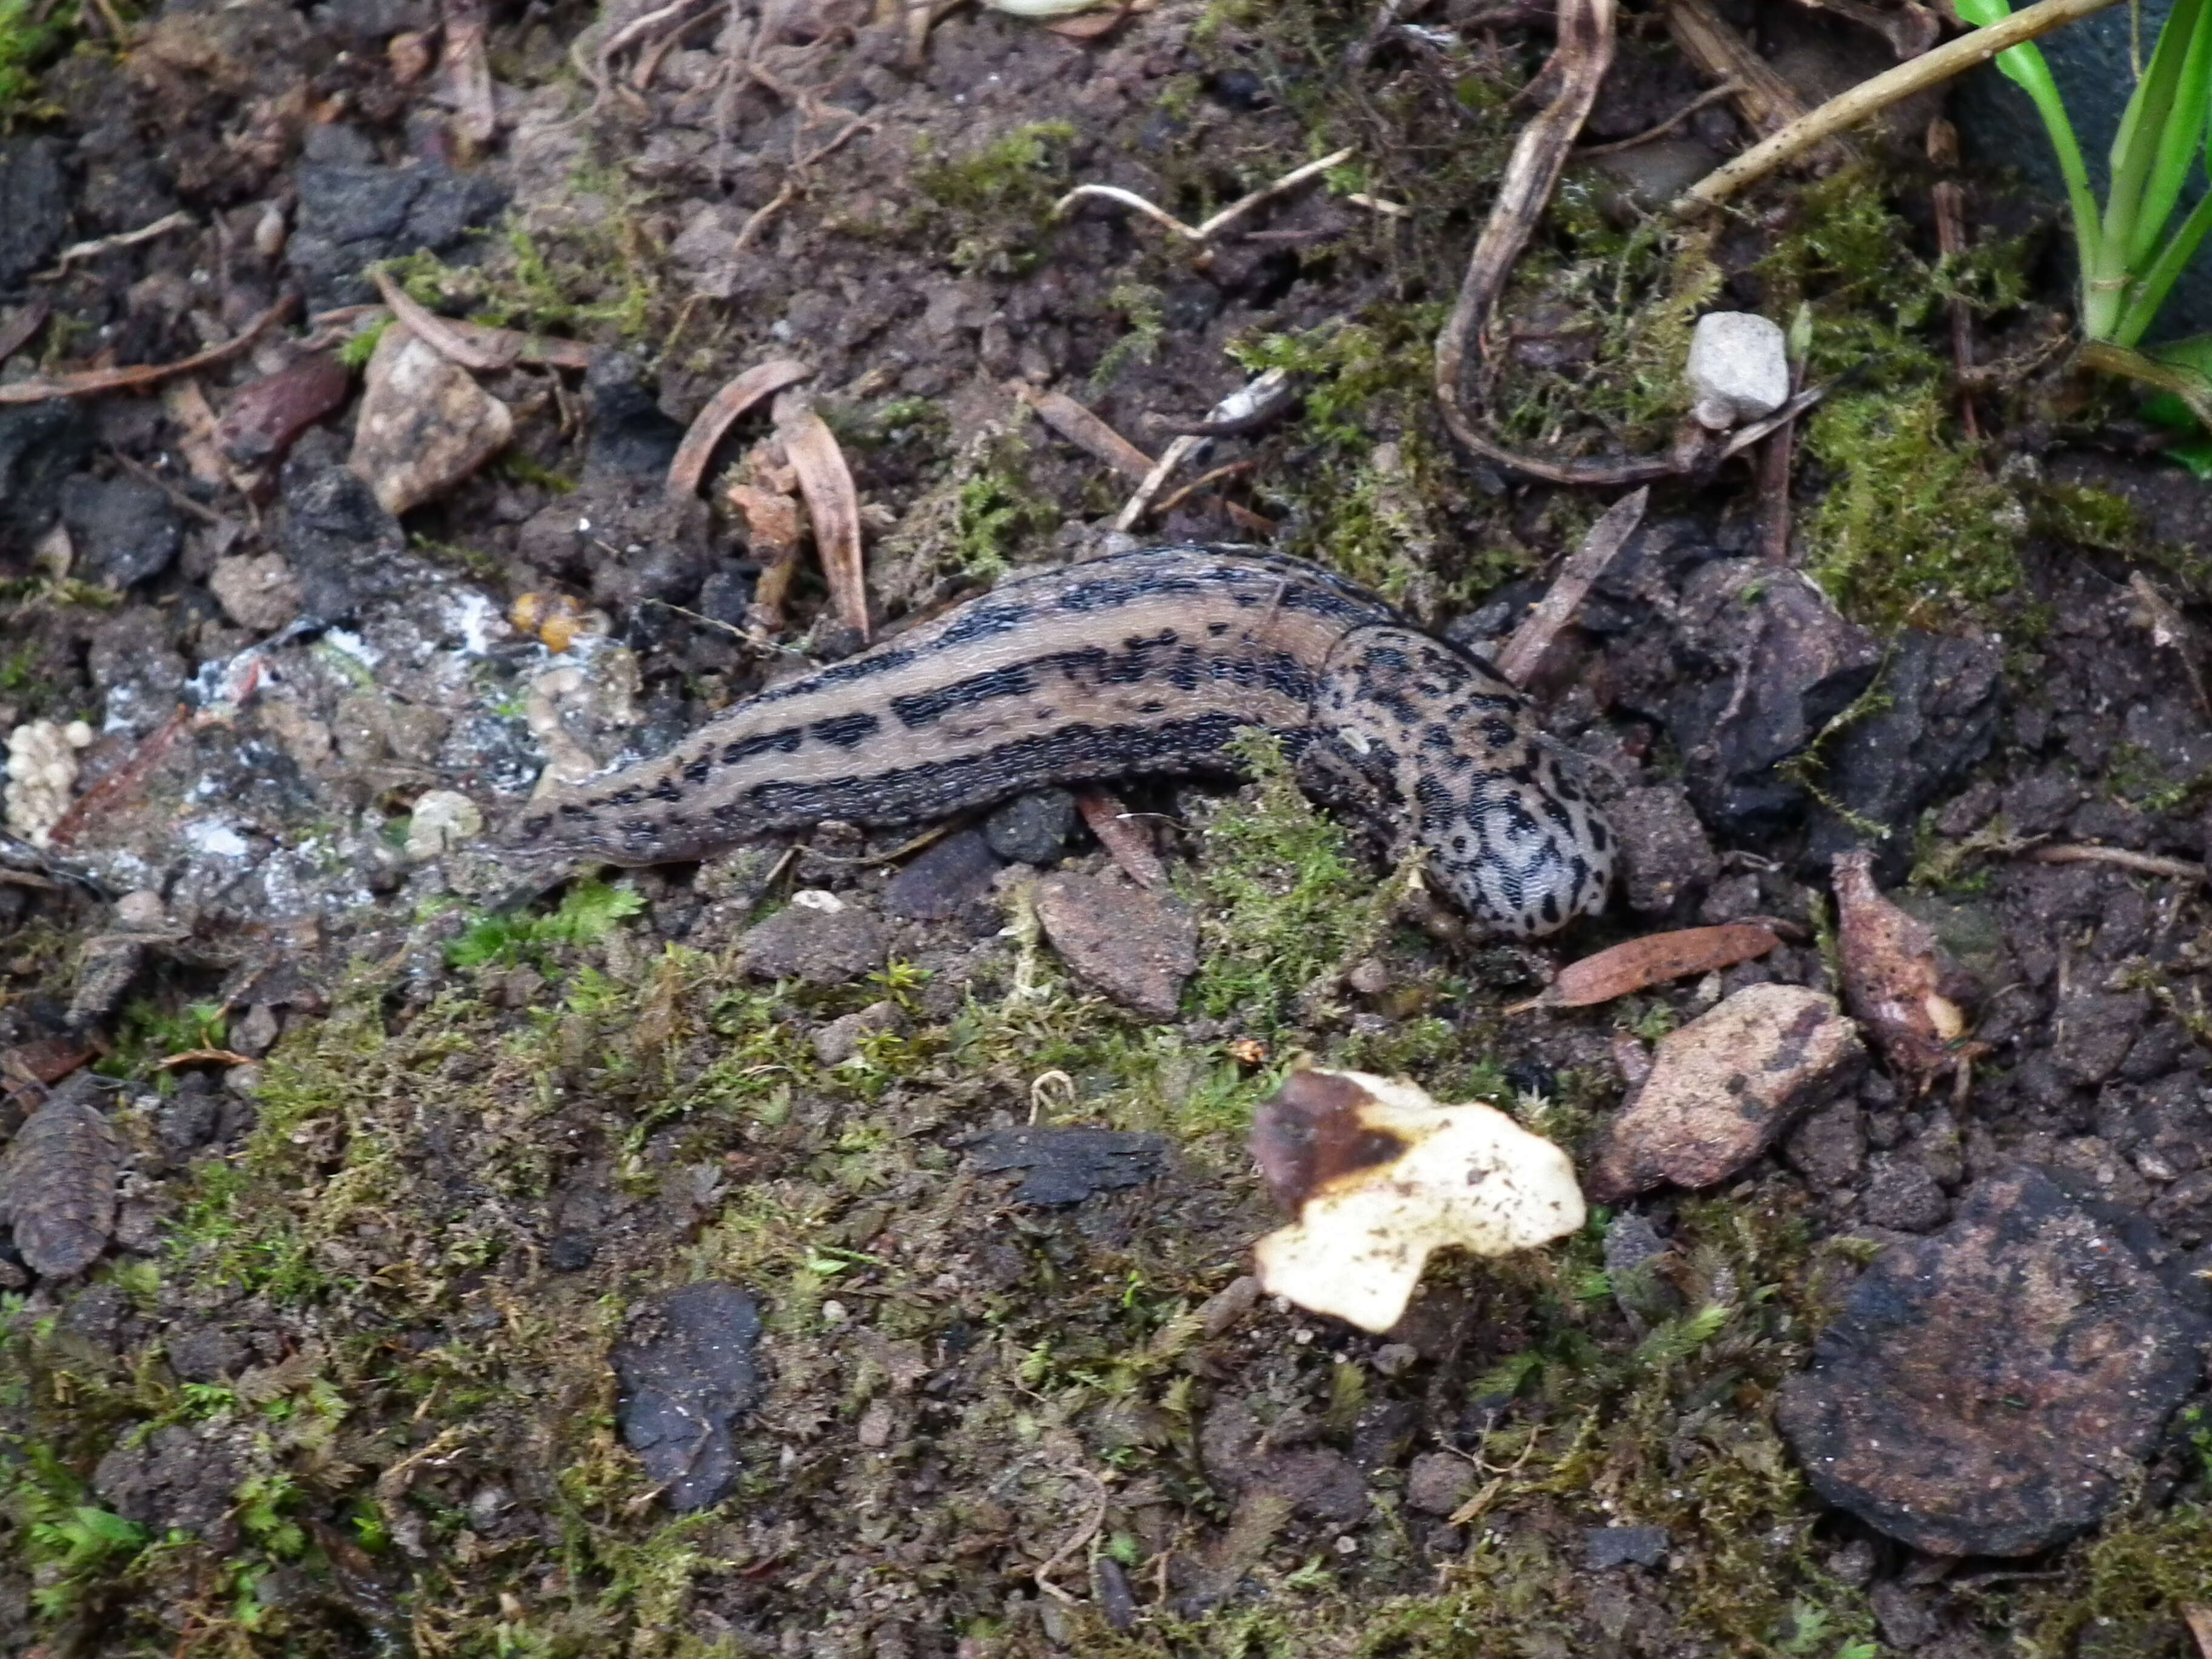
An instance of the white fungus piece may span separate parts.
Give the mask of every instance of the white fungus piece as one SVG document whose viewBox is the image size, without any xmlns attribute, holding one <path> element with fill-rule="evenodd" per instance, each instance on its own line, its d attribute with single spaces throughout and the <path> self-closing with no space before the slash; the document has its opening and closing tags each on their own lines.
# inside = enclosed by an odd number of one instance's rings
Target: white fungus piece
<svg viewBox="0 0 2212 1659">
<path fill-rule="evenodd" d="M 93 734 L 85 722 L 40 720 L 19 724 L 9 732 L 5 816 L 8 830 L 34 847 L 44 848 L 70 805 L 79 770 L 76 752 L 92 743 Z"/>
<path fill-rule="evenodd" d="M 1294 1073 L 1256 1114 L 1250 1144 L 1273 1194 L 1297 1218 L 1258 1242 L 1255 1249 L 1262 1291 L 1379 1334 L 1398 1323 L 1432 1251 L 1454 1245 L 1488 1256 L 1538 1246 L 1580 1229 L 1587 1212 L 1567 1153 L 1487 1104 L 1442 1105 L 1414 1085 L 1354 1072 L 1309 1070 Z"/>
</svg>

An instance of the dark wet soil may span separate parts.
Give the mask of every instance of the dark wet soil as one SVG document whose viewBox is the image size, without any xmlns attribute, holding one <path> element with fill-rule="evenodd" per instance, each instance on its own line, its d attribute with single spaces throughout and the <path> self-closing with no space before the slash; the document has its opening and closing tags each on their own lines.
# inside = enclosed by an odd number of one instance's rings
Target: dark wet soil
<svg viewBox="0 0 2212 1659">
<path fill-rule="evenodd" d="M 489 17 L 490 137 L 447 68 L 468 15 L 385 0 L 299 8 L 167 9 L 51 62 L 0 148 L 0 334 L 46 307 L 0 380 L 172 363 L 282 318 L 224 362 L 122 395 L 0 404 L 0 698 L 13 839 L 0 874 L 0 1130 L 12 1138 L 0 1408 L 0 1650 L 50 1654 L 854 1655 L 2187 1655 L 2212 1570 L 2201 1340 L 2212 1257 L 2212 941 L 2206 908 L 2209 499 L 2118 402 L 2052 368 L 2067 280 L 2048 217 L 2000 177 L 1968 176 L 1978 364 L 1966 437 L 1918 131 L 1853 169 L 1780 180 L 1701 244 L 1650 210 L 1747 137 L 1728 104 L 1574 174 L 1512 287 L 1476 394 L 1513 442 L 1585 454 L 1663 447 L 1679 413 L 1671 319 L 1718 303 L 1808 315 L 1837 420 L 1802 434 L 1783 564 L 1754 465 L 1667 485 L 1535 682 L 1627 843 L 1613 909 L 1540 950 L 1471 943 L 1389 898 L 1392 872 L 1288 787 L 1122 786 L 1172 870 L 1164 898 L 1123 878 L 1063 795 L 1029 799 L 914 851 L 915 826 L 581 882 L 524 902 L 476 840 L 556 768 L 653 751 L 798 663 L 851 651 L 811 556 L 771 623 L 750 610 L 769 554 L 724 489 L 780 465 L 758 410 L 726 441 L 703 495 L 671 501 L 662 481 L 685 423 L 741 369 L 794 356 L 855 477 L 878 626 L 933 612 L 1010 570 L 1163 539 L 1267 540 L 1381 588 L 1439 632 L 1487 647 L 1521 617 L 1605 499 L 1522 484 L 1455 453 L 1432 407 L 1431 349 L 1550 40 L 1547 18 L 1480 6 L 1158 5 L 1085 40 L 973 7 L 934 21 L 860 6 L 500 9 Z M 1648 1191 L 1549 1251 L 1492 1263 L 1441 1257 L 1401 1325 L 1373 1337 L 1261 1295 L 1248 1248 L 1279 1221 L 1243 1144 L 1252 1110 L 1297 1059 L 1412 1076 L 1442 1100 L 1488 1099 L 1587 1156 L 1662 1036 L 1752 983 L 1836 989 L 1828 860 L 1857 844 L 1971 975 L 1976 1060 L 1960 1094 L 1869 1066 L 1713 1188 Z M 2063 1492 L 2043 1459 L 1998 1525 L 1901 1521 L 1818 1471 L 1775 1415 L 1856 1342 L 1852 1409 L 1894 1430 L 1936 1508 L 1974 1478 L 1911 1437 L 1942 1409 L 1898 1371 L 2014 1340 L 1972 1325 L 2058 1245 L 1990 1218 L 2027 1190 L 2110 1316 L 2051 1360 L 2074 1422 L 2120 1426 Z M 383 259 L 434 311 L 590 346 L 587 372 L 526 359 L 472 374 L 513 422 L 500 453 L 396 518 L 348 466 Z M 1235 469 L 1120 535 L 1131 482 L 1039 422 L 1012 384 L 1075 397 L 1148 456 L 1267 366 L 1296 370 L 1302 400 L 1179 474 Z M 1559 963 L 1636 933 L 1762 917 L 1784 936 L 1763 958 L 1595 1009 L 1504 1015 Z M 1702 90 L 1656 16 L 1632 13 L 1589 143 L 1634 137 Z M 1342 146 L 1356 157 L 1199 252 L 1126 207 L 1054 203 L 1078 183 L 1118 185 L 1191 222 Z M 1814 94 L 1886 61 L 1838 19 L 1729 13 Z M 1867 432 L 1875 406 L 1933 410 L 1922 437 Z M 1942 1294 L 1864 1296 L 1918 1262 Z M 2111 1350 L 2146 1328 L 2166 1334 L 2134 1371 Z"/>
</svg>

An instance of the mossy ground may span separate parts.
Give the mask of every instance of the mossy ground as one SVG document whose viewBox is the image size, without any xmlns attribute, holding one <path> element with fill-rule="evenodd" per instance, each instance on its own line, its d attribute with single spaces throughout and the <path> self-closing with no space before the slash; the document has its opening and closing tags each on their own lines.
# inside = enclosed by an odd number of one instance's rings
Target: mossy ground
<svg viewBox="0 0 2212 1659">
<path fill-rule="evenodd" d="M 1778 1173 L 1680 1206 L 1664 1282 L 1616 1286 L 1603 1272 L 1602 1224 L 1504 1267 L 1440 1261 L 1422 1304 L 1446 1331 L 1408 1373 L 1370 1341 L 1267 1308 L 1214 1331 L 1200 1316 L 1273 1222 L 1242 1149 L 1251 1110 L 1296 1056 L 1413 1075 L 1441 1097 L 1506 1105 L 1579 1152 L 1613 1092 L 1599 1054 L 1613 1026 L 1654 1036 L 1691 1006 L 1674 991 L 1530 1033 L 1503 1016 L 1514 960 L 1449 954 L 1393 918 L 1396 883 L 1267 767 L 1253 788 L 1194 808 L 1185 896 L 1200 913 L 1205 964 L 1177 1024 L 1141 1024 L 1083 992 L 1030 938 L 941 939 L 866 981 L 826 991 L 748 980 L 728 952 L 665 941 L 666 883 L 585 887 L 535 916 L 469 919 L 431 981 L 364 962 L 326 1017 L 297 1021 L 262 1068 L 244 1140 L 160 1180 L 166 1243 L 102 1268 L 94 1286 L 125 1334 L 111 1346 L 11 1304 L 0 1422 L 7 1548 L 30 1565 L 41 1630 L 111 1651 L 527 1656 L 893 1653 L 920 1628 L 972 1638 L 978 1651 L 1229 1656 L 1747 1653 L 1869 1659 L 1877 1638 L 1864 1590 L 1831 1571 L 1842 1527 L 1808 1497 L 1765 1410 L 1820 1327 L 1852 1257 Z M 1476 43 L 1443 67 L 1358 79 L 1342 69 L 1370 9 L 1300 1 L 1209 9 L 1156 103 L 1164 204 L 1189 220 L 1343 144 L 1360 154 L 1321 188 L 1413 204 L 1410 221 L 1361 214 L 1297 252 L 1297 298 L 1229 343 L 1240 368 L 1296 372 L 1302 408 L 1254 451 L 1249 497 L 1301 552 L 1434 615 L 1546 568 L 1593 516 L 1585 499 L 1498 489 L 1453 456 L 1432 409 L 1433 339 L 1509 146 L 1532 52 Z M 1901 216 L 1898 175 L 1861 167 L 1803 188 L 1756 259 L 1613 208 L 1578 173 L 1506 299 L 1505 335 L 1571 313 L 1590 349 L 1571 373 L 1503 354 L 1480 391 L 1490 418 L 1512 441 L 1579 454 L 1661 447 L 1683 411 L 1672 373 L 1692 315 L 1730 280 L 1757 283 L 1762 309 L 1804 320 L 1808 374 L 1833 390 L 1804 428 L 1799 546 L 1843 605 L 1885 628 L 2022 622 L 2023 553 L 2035 540 L 2140 552 L 2142 530 L 2108 495 L 2001 480 L 1996 455 L 1967 441 L 1948 381 L 1941 302 L 1959 295 L 1994 323 L 2021 306 L 2021 250 L 2002 243 L 1947 266 Z M 589 167 L 573 181 L 597 213 L 490 239 L 476 265 L 404 269 L 416 295 L 515 326 L 587 334 L 696 376 L 773 349 L 772 307 L 691 308 L 668 276 L 653 189 Z M 928 568 L 975 581 L 1048 552 L 1063 523 L 1110 514 L 1119 491 L 1030 427 L 971 442 L 951 392 L 902 389 L 852 364 L 823 404 L 872 499 L 947 499 Z M 741 1283 L 762 1298 L 773 1382 L 731 1499 L 672 1520 L 617 1436 L 609 1354 L 633 1309 L 701 1275 Z M 1049 258 L 1082 134 L 1044 107 L 988 130 L 949 117 L 932 144 L 902 149 L 896 210 L 867 218 L 821 188 L 819 246 L 937 278 L 1015 283 Z M 1987 1623 L 2053 1659 L 2092 1630 L 2179 1653 L 2174 1610 L 2210 1573 L 2202 1445 L 2165 1460 L 2172 1489 L 1987 1600 Z M 1469 1460 L 1475 1498 L 1456 1528 L 1404 1504 L 1401 1458 L 1375 1458 L 1368 1516 L 1336 1530 L 1229 1489 L 1202 1455 L 1207 1414 L 1230 1400 L 1347 1456 L 1393 1412 Z M 1138 227 L 1062 302 L 1086 395 L 1188 412 L 1168 309 L 1191 256 Z M 1176 1164 L 1157 1186 L 1054 1214 L 1018 1210 L 962 1164 L 962 1134 L 1032 1116 L 1168 1134 Z M 101 1510 L 88 1484 L 103 1455 L 177 1428 L 221 1450 L 231 1543 L 156 1535 Z M 127 1015 L 102 1068 L 136 1086 L 120 1126 L 148 1158 L 161 1055 L 213 1045 L 204 987 L 179 975 Z M 1079 1590 L 1096 1557 L 1125 1568 L 1146 1612 L 1133 1632 L 1040 1590 L 1036 1572 L 1072 1538 L 1060 1582 Z M 1583 1565 L 1583 1528 L 1619 1522 L 1667 1528 L 1667 1570 L 1610 1587 Z M 184 1381 L 167 1361 L 174 1333 L 212 1324 L 269 1339 L 230 1382 Z M 904 1022 L 825 1066 L 810 1037 L 831 1018 L 889 1000 Z M 1273 113 L 1228 129 L 1199 123 L 1210 76 L 1250 74 Z M 59 983 L 67 940 L 22 933 L 14 961 Z M 1363 1004 L 1338 979 L 1357 957 L 1377 957 L 1390 988 Z M 1548 1099 L 1515 1087 L 1531 1058 L 1556 1073 Z"/>
</svg>

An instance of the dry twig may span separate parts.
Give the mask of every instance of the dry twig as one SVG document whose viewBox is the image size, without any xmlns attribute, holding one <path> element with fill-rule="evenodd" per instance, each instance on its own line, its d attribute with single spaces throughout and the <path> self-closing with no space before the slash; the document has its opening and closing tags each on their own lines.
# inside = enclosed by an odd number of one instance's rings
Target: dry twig
<svg viewBox="0 0 2212 1659">
<path fill-rule="evenodd" d="M 245 350 L 267 327 L 288 315 L 293 307 L 293 297 L 286 295 L 250 320 L 233 339 L 171 363 L 85 371 L 52 379 L 41 378 L 0 385 L 0 405 L 34 403 L 57 398 L 86 397 L 138 389 L 179 374 L 189 374 L 229 360 Z"/>
<path fill-rule="evenodd" d="M 2205 880 L 2209 871 L 2202 863 L 2137 852 L 2130 849 L 2085 844 L 2045 844 L 2026 849 L 2023 855 L 2032 861 L 2048 864 L 2100 863 L 2142 874 L 2194 882 Z"/>
<path fill-rule="evenodd" d="M 1058 434 L 1123 476 L 1139 482 L 1146 477 L 1156 463 L 1094 412 L 1064 393 L 1033 387 L 1024 382 L 1012 382 L 1007 388 Z"/>
<path fill-rule="evenodd" d="M 1133 208 L 1177 235 L 1202 246 L 1252 210 L 1351 159 L 1356 151 L 1348 147 L 1308 163 L 1243 197 L 1194 228 L 1134 192 L 1116 186 L 1088 184 L 1077 186 L 1054 205 L 1053 216 L 1058 218 L 1080 200 L 1091 198 L 1111 200 Z"/>
<path fill-rule="evenodd" d="M 1565 561 L 1542 599 L 1517 628 L 1497 660 L 1497 671 L 1516 687 L 1525 685 L 1562 628 L 1565 626 L 1595 580 L 1604 572 L 1639 525 L 1648 505 L 1649 489 L 1644 487 L 1613 503 L 1591 528 L 1575 553 Z"/>
<path fill-rule="evenodd" d="M 1722 204 L 1756 181 L 1895 104 L 1984 64 L 2005 50 L 2111 6 L 2116 0 L 2041 0 L 1988 27 L 1978 28 L 1863 82 L 1822 105 L 1709 173 L 1674 203 L 1674 212 L 1685 217 Z"/>
<path fill-rule="evenodd" d="M 1158 891 L 1167 885 L 1167 872 L 1149 836 L 1139 828 L 1122 801 L 1110 792 L 1096 787 L 1079 792 L 1074 798 L 1080 815 L 1118 867 L 1140 885 Z"/>
<path fill-rule="evenodd" d="M 195 228 L 196 222 L 191 214 L 181 209 L 137 229 L 71 245 L 63 251 L 55 266 L 33 276 L 34 281 L 54 281 L 64 276 L 72 264 L 97 257 L 107 252 L 133 246 L 177 230 Z"/>
</svg>

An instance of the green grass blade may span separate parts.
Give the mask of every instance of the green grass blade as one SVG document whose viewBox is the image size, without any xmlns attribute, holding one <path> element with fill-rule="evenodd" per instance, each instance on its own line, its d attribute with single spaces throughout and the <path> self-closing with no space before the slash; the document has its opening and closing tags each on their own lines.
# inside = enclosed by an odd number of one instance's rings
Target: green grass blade
<svg viewBox="0 0 2212 1659">
<path fill-rule="evenodd" d="M 2173 116 L 2178 87 L 2206 0 L 2179 0 L 2161 29 L 2150 61 L 2126 106 L 2111 149 L 2111 174 L 2104 225 L 2105 244 L 2100 285 L 2124 284 L 2140 244 L 2154 246 L 2163 223 L 2145 223 L 2144 208 L 2148 186 L 2158 157 L 2163 131 Z M 2112 295 L 2116 311 L 2122 296 Z"/>
<path fill-rule="evenodd" d="M 2124 307 L 2110 337 L 2117 344 L 2132 347 L 2142 337 L 2179 276 L 2212 228 L 2212 191 L 2207 191 L 2130 287 Z"/>
<path fill-rule="evenodd" d="M 2081 148 L 2055 79 L 2038 46 L 2025 43 L 1998 54 L 1995 61 L 2001 72 L 2029 94 L 2046 129 L 2065 184 L 2076 238 L 2078 262 L 2081 274 L 2085 322 L 2087 319 L 2089 273 L 2100 262 L 2102 234 L 2100 216 Z M 1977 27 L 1989 27 L 2011 14 L 2008 0 L 1954 0 L 1959 17 Z"/>
<path fill-rule="evenodd" d="M 2208 103 L 2212 101 L 2212 7 L 2199 0 L 2184 0 L 2169 17 L 2157 51 L 2166 51 L 2168 40 L 2183 24 L 2183 11 L 2191 10 L 2186 38 L 2178 40 L 2179 61 L 2170 106 L 2154 136 L 2154 155 L 2127 258 L 2130 271 L 2139 273 L 2166 238 L 2166 222 L 2176 206 L 2205 132 Z"/>
</svg>

